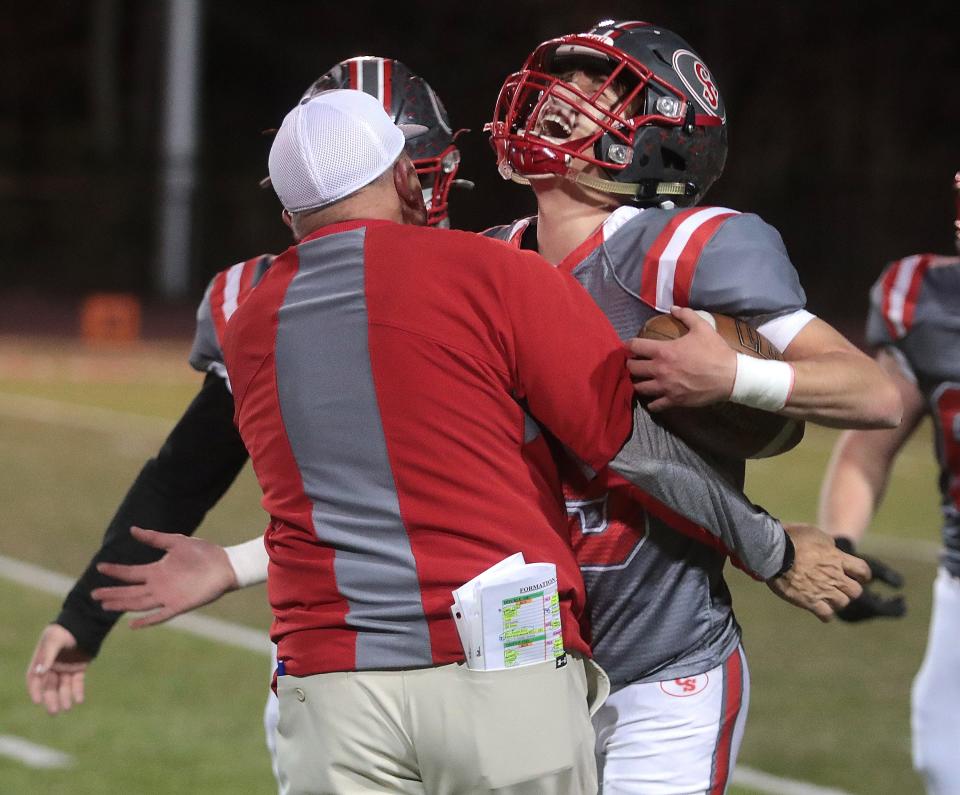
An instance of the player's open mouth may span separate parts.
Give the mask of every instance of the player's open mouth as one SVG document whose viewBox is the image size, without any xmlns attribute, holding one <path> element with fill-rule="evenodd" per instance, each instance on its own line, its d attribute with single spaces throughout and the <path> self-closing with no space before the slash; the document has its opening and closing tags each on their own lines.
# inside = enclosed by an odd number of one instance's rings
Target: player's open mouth
<svg viewBox="0 0 960 795">
<path fill-rule="evenodd" d="M 556 111 L 551 110 L 543 114 L 538 125 L 538 134 L 544 138 L 556 142 L 563 142 L 569 139 L 573 131 L 573 126 L 575 122 L 575 115 L 569 116 Z"/>
</svg>

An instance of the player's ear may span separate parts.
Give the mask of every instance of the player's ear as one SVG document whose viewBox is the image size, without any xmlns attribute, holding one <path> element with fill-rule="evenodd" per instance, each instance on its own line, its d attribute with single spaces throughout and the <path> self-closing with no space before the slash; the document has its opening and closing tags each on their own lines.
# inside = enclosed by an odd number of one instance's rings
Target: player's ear
<svg viewBox="0 0 960 795">
<path fill-rule="evenodd" d="M 419 179 L 414 166 L 408 155 L 403 153 L 395 164 L 393 170 L 394 187 L 401 201 L 401 208 L 404 223 L 422 225 L 426 223 L 427 214 Z"/>
</svg>

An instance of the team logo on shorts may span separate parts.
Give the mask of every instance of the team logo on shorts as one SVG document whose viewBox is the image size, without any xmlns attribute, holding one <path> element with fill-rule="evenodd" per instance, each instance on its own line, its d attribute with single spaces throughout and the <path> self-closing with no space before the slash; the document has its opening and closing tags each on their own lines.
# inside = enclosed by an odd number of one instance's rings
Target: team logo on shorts
<svg viewBox="0 0 960 795">
<path fill-rule="evenodd" d="M 707 674 L 697 675 L 697 676 L 677 678 L 660 682 L 660 687 L 663 692 L 672 697 L 687 697 L 695 695 L 703 691 L 707 685 L 709 680 Z"/>
</svg>

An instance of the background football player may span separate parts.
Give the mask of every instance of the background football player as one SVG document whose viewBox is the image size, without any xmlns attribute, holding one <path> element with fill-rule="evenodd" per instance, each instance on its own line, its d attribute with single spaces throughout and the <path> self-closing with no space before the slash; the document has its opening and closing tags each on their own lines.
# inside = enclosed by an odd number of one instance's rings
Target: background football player
<svg viewBox="0 0 960 795">
<path fill-rule="evenodd" d="M 488 127 L 502 176 L 531 186 L 537 199 L 538 215 L 487 232 L 518 246 L 534 249 L 582 282 L 626 341 L 654 314 L 672 312 L 691 329 L 685 337 L 669 344 L 634 339 L 636 389 L 652 410 L 729 400 L 829 425 L 868 428 L 895 427 L 902 411 L 896 388 L 882 370 L 831 327 L 805 310 L 805 295 L 778 233 L 755 215 L 697 204 L 723 169 L 726 156 L 726 112 L 715 79 L 701 58 L 676 34 L 648 23 L 605 21 L 586 34 L 559 37 L 537 46 L 521 70 L 506 79 Z M 604 792 L 652 795 L 724 791 L 740 745 L 749 695 L 749 675 L 722 570 L 726 552 L 694 528 L 622 487 L 622 482 L 607 472 L 589 483 L 570 465 L 565 488 L 577 552 L 587 585 L 595 657 L 610 675 L 615 691 L 595 718 Z M 788 363 L 743 361 L 689 308 L 743 317 L 783 352 Z M 733 477 L 742 478 L 743 462 L 731 465 Z"/>
<path fill-rule="evenodd" d="M 939 794 L 960 792 L 960 551 L 960 256 L 912 255 L 891 263 L 871 289 L 867 340 L 879 349 L 875 358 L 899 388 L 904 406 L 904 418 L 900 428 L 878 432 L 850 431 L 840 436 L 822 487 L 820 517 L 823 527 L 839 538 L 860 540 L 882 498 L 890 471 L 899 452 L 926 415 L 932 419 L 936 455 L 939 463 L 944 546 L 933 594 L 933 610 L 925 658 L 915 680 L 912 693 L 913 764 L 925 776 L 928 792 Z M 956 246 L 960 254 L 960 172 L 953 178 L 957 201 Z"/>
<path fill-rule="evenodd" d="M 274 258 L 266 253 L 225 270 L 213 277 L 198 311 L 197 329 L 190 364 L 207 375 L 203 385 L 157 454 L 144 465 L 107 528 L 102 545 L 65 600 L 58 618 L 43 630 L 26 672 L 27 689 L 34 703 L 43 705 L 50 715 L 67 710 L 84 699 L 84 673 L 120 614 L 103 608 L 90 596 L 93 590 L 113 582 L 96 568 L 103 561 L 128 564 L 150 563 L 164 553 L 141 542 L 129 532 L 131 525 L 155 528 L 162 544 L 164 533 L 194 533 L 205 515 L 222 497 L 247 460 L 247 453 L 233 422 L 234 405 L 219 354 L 220 338 L 227 320 L 255 286 Z M 430 225 L 448 226 L 448 195 L 456 180 L 460 157 L 444 106 L 431 87 L 397 60 L 375 57 L 357 57 L 337 64 L 318 78 L 301 97 L 303 102 L 320 92 L 338 88 L 360 89 L 378 98 L 396 123 L 422 125 L 423 133 L 408 141 L 405 151 L 413 161 L 421 181 Z M 238 545 L 226 551 L 238 581 L 229 585 L 253 584 L 266 555 L 261 538 L 257 542 Z M 277 715 L 276 697 L 270 692 L 264 718 L 267 740 L 276 773 L 274 746 Z M 198 578 L 216 576 L 216 566 L 200 566 L 194 573 Z M 200 548 L 223 556 L 221 547 L 209 544 Z"/>
</svg>

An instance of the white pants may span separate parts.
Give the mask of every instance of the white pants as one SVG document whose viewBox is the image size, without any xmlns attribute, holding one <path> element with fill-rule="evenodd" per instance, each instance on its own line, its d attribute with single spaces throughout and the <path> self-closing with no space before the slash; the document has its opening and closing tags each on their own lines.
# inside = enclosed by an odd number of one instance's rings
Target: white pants
<svg viewBox="0 0 960 795">
<path fill-rule="evenodd" d="M 271 767 L 279 788 L 280 782 L 277 758 L 277 726 L 279 718 L 279 701 L 271 686 L 268 690 L 268 694 L 263 716 L 266 743 L 271 759 Z M 272 654 L 270 675 L 271 681 L 277 665 L 277 644 L 271 644 Z"/>
<path fill-rule="evenodd" d="M 738 647 L 721 665 L 700 675 L 657 682 L 628 685 L 610 696 L 594 718 L 598 775 L 603 795 L 720 795 L 724 793 L 740 747 L 749 703 L 749 673 L 742 647 Z"/>
<path fill-rule="evenodd" d="M 941 568 L 934 584 L 933 607 L 927 648 L 923 662 L 913 684 L 911 716 L 914 766 L 924 777 L 929 795 L 957 795 L 960 791 L 960 581 Z"/>
</svg>

